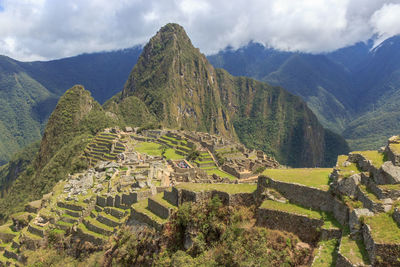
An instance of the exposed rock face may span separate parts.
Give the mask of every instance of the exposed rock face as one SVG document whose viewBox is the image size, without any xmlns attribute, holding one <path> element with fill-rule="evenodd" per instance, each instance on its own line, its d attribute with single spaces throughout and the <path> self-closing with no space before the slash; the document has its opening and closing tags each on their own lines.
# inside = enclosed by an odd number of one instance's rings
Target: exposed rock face
<svg viewBox="0 0 400 267">
<path fill-rule="evenodd" d="M 338 184 L 337 189 L 341 194 L 353 197 L 356 195 L 357 189 L 357 185 L 359 185 L 361 178 L 360 174 L 355 174 L 347 178 L 344 178 L 338 181 Z"/>
<path fill-rule="evenodd" d="M 351 233 L 354 233 L 360 231 L 361 229 L 362 223 L 361 225 L 360 218 L 363 216 L 373 216 L 371 215 L 375 214 L 367 209 L 363 208 L 361 209 L 355 209 L 350 213 L 349 220 L 349 225 Z"/>
<path fill-rule="evenodd" d="M 381 167 L 381 170 L 380 175 L 376 178 L 378 179 L 377 183 L 380 184 L 391 184 L 400 183 L 400 167 L 393 165 L 394 164 L 390 161 L 386 161 Z"/>
</svg>

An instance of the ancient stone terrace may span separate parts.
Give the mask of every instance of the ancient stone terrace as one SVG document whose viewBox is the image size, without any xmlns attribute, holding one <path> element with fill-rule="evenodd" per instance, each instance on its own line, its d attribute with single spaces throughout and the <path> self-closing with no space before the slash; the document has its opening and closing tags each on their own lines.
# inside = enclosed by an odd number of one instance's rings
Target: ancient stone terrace
<svg viewBox="0 0 400 267">
<path fill-rule="evenodd" d="M 125 147 L 116 133 L 112 133 L 108 131 L 104 131 L 96 135 L 93 141 L 86 147 L 85 151 L 85 155 L 88 161 L 90 166 L 94 166 L 98 161 L 113 161 L 117 160 L 118 155 L 125 151 Z"/>
</svg>

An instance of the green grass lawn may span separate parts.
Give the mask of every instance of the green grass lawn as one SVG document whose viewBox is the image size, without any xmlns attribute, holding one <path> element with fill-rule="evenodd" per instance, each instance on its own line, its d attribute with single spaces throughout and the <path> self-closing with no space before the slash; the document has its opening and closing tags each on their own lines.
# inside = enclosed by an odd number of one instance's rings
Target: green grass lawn
<svg viewBox="0 0 400 267">
<path fill-rule="evenodd" d="M 329 176 L 332 171 L 332 168 L 294 168 L 292 169 L 266 169 L 262 174 L 267 176 L 275 180 L 291 183 L 296 183 L 304 185 L 309 186 L 315 187 L 327 191 L 329 188 Z"/>
<path fill-rule="evenodd" d="M 384 162 L 384 154 L 377 151 L 372 151 L 359 151 L 351 152 L 355 154 L 360 154 L 364 156 L 366 159 L 371 160 L 373 165 L 377 168 L 380 168 Z"/>
<path fill-rule="evenodd" d="M 303 207 L 302 206 L 291 203 L 282 203 L 275 201 L 270 200 L 266 200 L 261 204 L 260 208 L 264 208 L 268 209 L 281 211 L 298 214 L 299 215 L 307 216 L 309 218 L 313 219 L 322 220 L 325 222 L 323 226 L 323 228 L 329 229 L 335 227 L 341 228 L 340 224 L 333 218 L 332 214 L 321 211 L 318 211 Z"/>
<path fill-rule="evenodd" d="M 201 191 L 207 191 L 216 190 L 224 192 L 231 194 L 240 193 L 252 193 L 256 190 L 257 186 L 256 184 L 211 184 L 191 183 L 181 183 L 175 187 L 180 188 L 198 192 Z"/>
<path fill-rule="evenodd" d="M 372 236 L 375 242 L 382 243 L 393 243 L 400 244 L 400 229 L 397 224 L 393 219 L 388 213 L 379 213 L 370 217 L 366 217 L 364 222 L 370 226 L 371 230 Z"/>
<path fill-rule="evenodd" d="M 348 166 L 343 166 L 343 163 L 347 160 L 348 156 L 346 155 L 342 155 L 338 156 L 337 164 L 335 165 L 339 166 L 336 168 L 339 169 L 341 174 L 344 176 L 342 177 L 348 177 L 354 174 L 359 173 L 360 173 L 356 164 L 352 163 Z"/>
<path fill-rule="evenodd" d="M 392 143 L 391 145 L 390 143 L 390 147 L 392 151 L 398 154 L 400 154 L 400 144 L 396 144 Z"/>
<path fill-rule="evenodd" d="M 336 247 L 337 249 L 338 243 L 339 243 L 337 239 L 329 239 L 331 240 L 321 241 L 318 243 L 319 247 L 313 263 L 312 266 L 315 267 L 332 267 L 336 266 L 337 252 Z"/>
<path fill-rule="evenodd" d="M 174 149 L 170 148 L 166 149 L 166 150 L 164 155 L 167 160 L 174 160 L 185 159 L 185 156 L 180 155 L 176 153 Z"/>
<path fill-rule="evenodd" d="M 340 252 L 353 263 L 353 264 L 358 266 L 358 265 L 362 266 L 370 264 L 368 254 L 365 248 L 362 237 L 360 236 L 356 236 L 356 240 L 351 239 L 349 234 L 349 230 L 347 229 L 346 229 L 341 239 L 340 248 Z"/>
<path fill-rule="evenodd" d="M 135 150 L 140 153 L 144 153 L 153 156 L 161 156 L 162 151 L 161 149 L 161 145 L 157 143 L 151 142 L 140 142 L 135 146 Z"/>
<path fill-rule="evenodd" d="M 225 178 L 225 177 L 231 180 L 235 180 L 238 179 L 234 176 L 218 169 L 216 168 L 213 169 L 205 170 L 206 171 L 208 175 L 212 175 L 215 174 L 221 177 Z"/>
</svg>

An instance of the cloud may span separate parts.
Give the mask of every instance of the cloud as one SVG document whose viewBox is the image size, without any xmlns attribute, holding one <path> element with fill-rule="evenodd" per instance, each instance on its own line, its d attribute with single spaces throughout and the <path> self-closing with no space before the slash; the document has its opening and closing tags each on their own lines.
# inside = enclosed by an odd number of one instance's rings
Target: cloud
<svg viewBox="0 0 400 267">
<path fill-rule="evenodd" d="M 194 45 L 198 47 L 205 53 L 213 53 L 228 46 L 236 48 L 245 45 L 252 40 L 282 50 L 299 51 L 316 53 L 334 50 L 361 41 L 365 41 L 375 35 L 379 36 L 379 42 L 393 35 L 400 33 L 400 0 L 232 0 L 121 0 L 117 1 L 99 0 L 0 0 L 0 53 L 21 60 L 54 59 L 84 53 L 125 48 L 144 43 L 162 26 L 169 22 L 175 22 L 184 26 Z"/>
<path fill-rule="evenodd" d="M 379 37 L 376 43 L 377 45 L 389 37 L 400 34 L 400 4 L 385 4 L 382 8 L 376 11 L 371 18 L 371 23 L 373 27 L 375 32 L 377 33 Z"/>
</svg>

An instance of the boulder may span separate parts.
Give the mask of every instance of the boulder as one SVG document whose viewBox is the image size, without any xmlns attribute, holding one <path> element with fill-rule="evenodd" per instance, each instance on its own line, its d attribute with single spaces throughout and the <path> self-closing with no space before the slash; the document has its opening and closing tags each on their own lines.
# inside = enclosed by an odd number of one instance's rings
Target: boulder
<svg viewBox="0 0 400 267">
<path fill-rule="evenodd" d="M 400 168 L 399 166 L 395 166 L 391 161 L 386 161 L 381 167 L 378 173 L 374 177 L 375 182 L 378 184 L 395 184 L 400 183 Z"/>
<path fill-rule="evenodd" d="M 364 208 L 359 208 L 361 209 L 354 209 L 350 214 L 349 219 L 349 223 L 350 231 L 352 234 L 357 232 L 360 231 L 361 227 L 361 225 L 360 218 L 366 216 L 372 216 L 375 214 L 369 210 Z"/>
<path fill-rule="evenodd" d="M 338 180 L 337 190 L 342 194 L 353 198 L 355 196 L 357 187 L 360 184 L 361 178 L 360 174 L 354 174 L 352 176 Z"/>
</svg>

